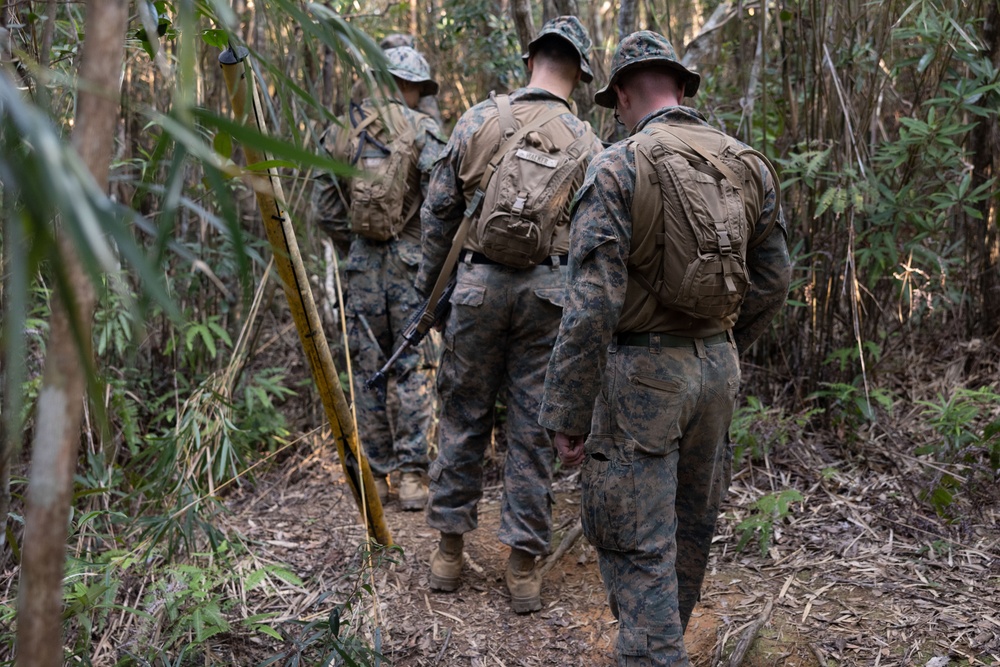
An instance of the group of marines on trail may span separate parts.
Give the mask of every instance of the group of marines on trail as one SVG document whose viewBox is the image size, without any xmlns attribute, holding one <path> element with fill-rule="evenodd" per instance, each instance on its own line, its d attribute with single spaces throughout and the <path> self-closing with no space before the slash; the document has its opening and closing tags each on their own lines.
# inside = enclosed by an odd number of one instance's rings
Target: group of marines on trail
<svg viewBox="0 0 1000 667">
<path fill-rule="evenodd" d="M 390 475 L 401 510 L 421 510 L 441 538 L 430 558 L 429 586 L 438 591 L 454 591 L 461 585 L 464 535 L 477 527 L 485 456 L 493 434 L 495 406 L 500 393 L 508 411 L 499 540 L 511 548 L 505 579 L 514 613 L 541 610 L 539 559 L 549 553 L 552 535 L 552 476 L 556 453 L 566 467 L 581 465 L 581 516 L 584 533 L 596 549 L 610 609 L 618 622 L 616 661 L 622 666 L 688 665 L 682 634 L 699 596 L 720 506 L 731 479 L 728 433 L 740 383 L 739 353 L 754 344 L 786 299 L 791 270 L 776 174 L 764 156 L 710 126 L 698 111 L 680 102 L 697 94 L 701 77 L 681 64 L 669 40 L 651 30 L 632 33 L 615 48 L 609 82 L 594 95 L 596 104 L 612 109 L 629 137 L 605 146 L 568 101 L 577 83 L 593 81 L 588 32 L 576 17 L 563 15 L 545 23 L 524 54 L 528 84 L 508 94 L 493 94 L 464 113 L 447 139 L 437 119 L 437 88 L 426 59 L 399 35 L 382 43 L 395 88 L 358 95 L 343 118 L 323 135 L 322 145 L 333 157 L 356 166 L 362 177 L 320 176 L 312 195 L 316 220 L 347 252 L 347 314 L 358 426 L 381 501 L 390 501 Z M 377 376 L 394 351 L 393 371 L 379 380 L 386 391 L 365 391 L 366 379 Z M 429 462 L 428 443 L 437 409 L 437 457 Z"/>
</svg>

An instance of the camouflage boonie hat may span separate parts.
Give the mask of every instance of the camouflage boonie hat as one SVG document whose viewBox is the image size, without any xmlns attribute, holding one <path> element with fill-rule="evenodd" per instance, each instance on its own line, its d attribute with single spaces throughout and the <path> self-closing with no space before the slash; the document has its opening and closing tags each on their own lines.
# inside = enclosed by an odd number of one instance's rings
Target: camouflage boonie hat
<svg viewBox="0 0 1000 667">
<path fill-rule="evenodd" d="M 621 41 L 616 49 L 612 59 L 611 74 L 607 85 L 595 94 L 594 99 L 598 105 L 609 108 L 615 108 L 617 100 L 613 87 L 623 73 L 638 66 L 651 65 L 659 65 L 674 72 L 683 86 L 685 96 L 691 97 L 695 95 L 700 85 L 700 75 L 684 67 L 680 62 L 672 45 L 663 35 L 650 31 L 639 31 L 628 36 Z"/>
<path fill-rule="evenodd" d="M 401 46 L 386 49 L 384 52 L 389 63 L 388 70 L 392 75 L 404 80 L 422 84 L 421 95 L 436 95 L 439 89 L 439 84 L 431 78 L 429 65 L 424 57 L 412 47 Z"/>
<path fill-rule="evenodd" d="M 593 73 L 589 64 L 589 54 L 592 46 L 592 42 L 585 28 L 576 16 L 559 16 L 546 22 L 528 45 L 528 53 L 521 56 L 525 64 L 541 40 L 548 35 L 554 35 L 570 43 L 580 55 L 581 81 L 587 84 L 593 80 Z"/>
</svg>

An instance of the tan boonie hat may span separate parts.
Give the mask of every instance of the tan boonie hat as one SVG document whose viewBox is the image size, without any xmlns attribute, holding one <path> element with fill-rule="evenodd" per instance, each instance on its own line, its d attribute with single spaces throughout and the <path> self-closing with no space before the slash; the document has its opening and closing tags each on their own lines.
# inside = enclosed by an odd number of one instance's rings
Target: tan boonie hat
<svg viewBox="0 0 1000 667">
<path fill-rule="evenodd" d="M 691 97 L 695 95 L 700 85 L 700 75 L 684 67 L 679 61 L 672 45 L 663 35 L 650 31 L 640 31 L 631 34 L 622 40 L 616 49 L 612 59 L 611 75 L 607 85 L 595 94 L 594 99 L 598 105 L 609 108 L 615 108 L 617 100 L 613 87 L 623 73 L 641 66 L 660 66 L 675 72 L 683 86 L 685 96 Z"/>
<path fill-rule="evenodd" d="M 421 95 L 436 95 L 439 90 L 439 84 L 431 78 L 429 65 L 424 57 L 412 47 L 404 46 L 387 48 L 384 52 L 388 62 L 388 71 L 397 78 L 421 84 Z"/>
<path fill-rule="evenodd" d="M 580 56 L 581 82 L 588 83 L 593 80 L 593 73 L 589 64 L 589 54 L 592 47 L 592 42 L 586 29 L 576 16 L 559 16 L 546 22 L 528 45 L 528 53 L 521 56 L 525 64 L 539 43 L 545 36 L 554 35 L 570 43 Z"/>
</svg>

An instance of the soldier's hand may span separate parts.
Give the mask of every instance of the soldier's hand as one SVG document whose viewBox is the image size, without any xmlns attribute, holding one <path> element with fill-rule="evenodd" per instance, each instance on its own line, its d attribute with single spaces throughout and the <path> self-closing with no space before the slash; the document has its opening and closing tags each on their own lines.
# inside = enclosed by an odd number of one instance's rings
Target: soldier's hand
<svg viewBox="0 0 1000 667">
<path fill-rule="evenodd" d="M 555 433 L 553 437 L 554 442 L 558 455 L 564 466 L 569 467 L 575 467 L 581 464 L 584 459 L 584 443 L 586 439 L 586 435 L 570 435 L 563 433 Z"/>
</svg>

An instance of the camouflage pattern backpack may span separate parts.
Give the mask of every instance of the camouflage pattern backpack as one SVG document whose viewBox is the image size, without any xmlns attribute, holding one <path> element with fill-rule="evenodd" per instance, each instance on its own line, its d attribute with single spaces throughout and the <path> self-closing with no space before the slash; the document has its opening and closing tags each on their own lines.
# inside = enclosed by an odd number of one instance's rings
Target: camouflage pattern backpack
<svg viewBox="0 0 1000 667">
<path fill-rule="evenodd" d="M 549 255 L 556 226 L 559 221 L 568 217 L 568 209 L 575 182 L 581 181 L 585 167 L 583 163 L 594 140 L 593 132 L 587 132 L 583 137 L 573 138 L 567 133 L 546 132 L 545 125 L 569 110 L 537 104 L 538 114 L 519 125 L 511 110 L 508 95 L 491 95 L 498 108 L 501 143 L 520 129 L 530 127 L 507 151 L 490 161 L 497 166 L 485 192 L 481 214 L 476 223 L 476 234 L 483 253 L 492 260 L 514 268 L 523 269 L 537 265 Z"/>
<path fill-rule="evenodd" d="M 777 175 L 769 161 L 759 152 L 745 147 L 718 130 L 703 125 L 655 123 L 629 139 L 635 153 L 636 181 L 632 207 L 633 244 L 651 236 L 660 250 L 661 261 L 630 269 L 630 275 L 665 306 L 697 318 L 724 318 L 737 312 L 750 285 L 746 259 L 750 239 L 760 215 L 764 197 L 760 163 L 770 171 L 774 188 L 778 187 Z M 764 232 L 756 238 L 758 244 L 773 228 L 778 210 L 776 206 Z M 662 212 L 649 229 L 642 228 L 642 221 L 650 221 L 650 213 Z"/>
</svg>

